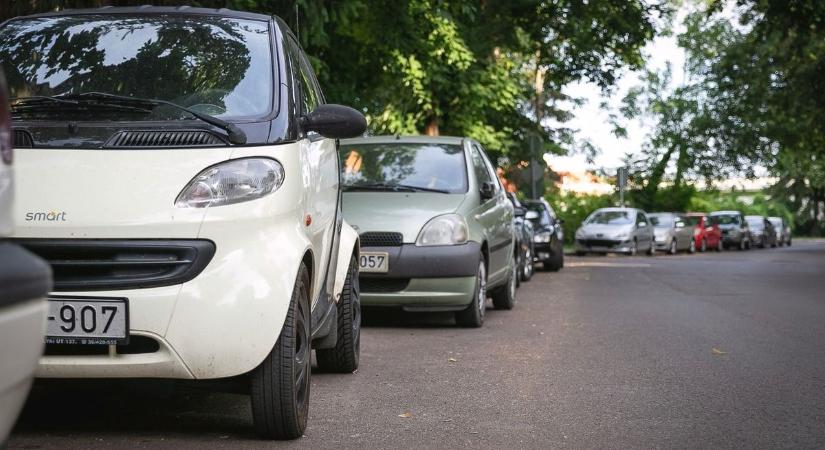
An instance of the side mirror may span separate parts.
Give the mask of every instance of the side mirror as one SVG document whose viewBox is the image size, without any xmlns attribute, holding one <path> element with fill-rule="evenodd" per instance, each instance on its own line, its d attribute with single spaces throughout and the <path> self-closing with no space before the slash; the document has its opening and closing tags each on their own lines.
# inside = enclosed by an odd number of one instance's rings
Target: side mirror
<svg viewBox="0 0 825 450">
<path fill-rule="evenodd" d="M 563 225 L 565 222 L 565 220 L 561 218 L 557 218 L 557 220 L 556 220 L 558 224 Z"/>
<path fill-rule="evenodd" d="M 523 217 L 525 216 L 527 212 L 526 208 L 518 206 L 517 206 L 515 207 L 514 208 L 514 213 L 515 217 Z"/>
<path fill-rule="evenodd" d="M 525 218 L 529 220 L 535 220 L 540 218 L 540 216 L 538 212 L 532 210 L 528 210 L 526 213 Z"/>
<path fill-rule="evenodd" d="M 479 190 L 482 201 L 487 200 L 493 198 L 495 191 L 495 186 L 493 182 L 483 182 L 481 185 Z"/>
<path fill-rule="evenodd" d="M 334 104 L 324 104 L 318 106 L 315 110 L 304 116 L 299 119 L 299 125 L 304 132 L 316 132 L 327 138 L 334 139 L 341 139 L 357 137 L 362 135 L 366 130 L 367 124 L 364 115 L 358 111 L 350 107 Z"/>
</svg>

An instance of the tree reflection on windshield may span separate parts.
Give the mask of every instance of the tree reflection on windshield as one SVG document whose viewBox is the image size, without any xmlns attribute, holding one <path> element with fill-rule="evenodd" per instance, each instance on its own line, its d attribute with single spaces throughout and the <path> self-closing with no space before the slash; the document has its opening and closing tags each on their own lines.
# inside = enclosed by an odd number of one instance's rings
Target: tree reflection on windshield
<svg viewBox="0 0 825 450">
<path fill-rule="evenodd" d="M 218 116 L 247 117 L 264 115 L 271 109 L 273 85 L 268 23 L 259 21 L 197 16 L 125 16 L 80 15 L 49 18 L 13 20 L 0 29 L 0 57 L 12 97 L 44 96 L 95 91 L 134 97 L 164 99 Z M 159 113 L 181 116 L 177 111 L 160 108 Z"/>
</svg>

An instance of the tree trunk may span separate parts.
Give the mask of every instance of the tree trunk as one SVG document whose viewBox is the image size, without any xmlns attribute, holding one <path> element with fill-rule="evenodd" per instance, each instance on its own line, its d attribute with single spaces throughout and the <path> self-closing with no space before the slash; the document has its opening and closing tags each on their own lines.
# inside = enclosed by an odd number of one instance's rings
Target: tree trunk
<svg viewBox="0 0 825 450">
<path fill-rule="evenodd" d="M 425 129 L 424 134 L 428 136 L 439 136 L 439 132 L 438 119 L 436 115 L 431 115 L 426 125 Z"/>
</svg>

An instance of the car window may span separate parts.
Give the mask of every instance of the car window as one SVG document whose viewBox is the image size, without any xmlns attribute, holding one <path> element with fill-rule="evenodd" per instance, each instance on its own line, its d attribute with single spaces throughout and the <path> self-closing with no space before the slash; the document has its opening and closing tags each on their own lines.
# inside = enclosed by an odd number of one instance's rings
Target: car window
<svg viewBox="0 0 825 450">
<path fill-rule="evenodd" d="M 159 16 L 120 14 L 90 14 L 55 17 L 17 19 L 6 23 L 0 30 L 0 67 L 6 74 L 10 96 L 18 99 L 39 96 L 71 95 L 96 92 L 139 98 L 167 100 L 221 118 L 259 118 L 271 112 L 277 92 L 273 69 L 277 64 L 272 57 L 269 24 L 264 21 L 208 16 L 171 15 Z M 162 105 L 150 109 L 102 108 L 17 108 L 15 115 L 32 120 L 51 120 L 58 114 L 61 120 L 95 121 L 100 119 L 125 121 L 160 120 L 193 120 L 190 114 Z"/>
<path fill-rule="evenodd" d="M 677 227 L 685 227 L 686 225 L 682 218 L 680 217 L 676 217 L 674 220 L 674 225 Z"/>
<path fill-rule="evenodd" d="M 594 224 L 621 225 L 625 225 L 634 223 L 629 212 L 627 211 L 596 211 L 585 223 Z"/>
<path fill-rule="evenodd" d="M 650 221 L 653 226 L 659 228 L 667 228 L 671 227 L 674 223 L 673 216 L 667 215 L 656 214 L 652 214 L 649 218 Z"/>
<path fill-rule="evenodd" d="M 323 103 L 323 98 L 313 71 L 304 53 L 291 35 L 288 39 L 288 46 L 293 64 L 293 69 L 299 88 L 299 95 L 297 100 L 303 114 L 313 111 L 319 105 Z"/>
<path fill-rule="evenodd" d="M 683 218 L 684 222 L 686 225 L 694 227 L 700 225 L 702 218 L 701 216 L 687 216 Z"/>
<path fill-rule="evenodd" d="M 458 145 L 415 143 L 399 143 L 391 142 L 378 144 L 341 144 L 340 151 L 342 166 L 342 177 L 345 189 L 377 189 L 392 190 L 416 188 L 426 190 L 442 191 L 446 193 L 466 193 L 468 189 L 466 163 L 462 147 Z"/>
<path fill-rule="evenodd" d="M 638 225 L 645 224 L 645 226 L 648 222 L 648 220 L 646 216 L 642 213 L 638 213 L 637 216 L 636 224 Z"/>
<path fill-rule="evenodd" d="M 472 157 L 473 168 L 478 182 L 479 186 L 485 182 L 493 182 L 493 178 L 490 173 L 484 161 L 483 155 L 481 154 L 480 150 L 477 146 L 473 144 L 471 153 Z"/>
<path fill-rule="evenodd" d="M 738 225 L 741 223 L 741 219 L 739 215 L 722 214 L 711 216 L 714 224 L 725 225 Z"/>
</svg>

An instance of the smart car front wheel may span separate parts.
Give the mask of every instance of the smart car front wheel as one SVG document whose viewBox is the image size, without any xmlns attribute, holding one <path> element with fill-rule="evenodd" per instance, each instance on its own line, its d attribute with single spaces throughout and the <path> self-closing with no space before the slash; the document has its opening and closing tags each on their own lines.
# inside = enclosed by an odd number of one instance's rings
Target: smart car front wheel
<svg viewBox="0 0 825 450">
<path fill-rule="evenodd" d="M 334 348 L 326 349 L 316 349 L 316 356 L 319 369 L 326 372 L 345 373 L 352 373 L 358 368 L 360 351 L 360 338 L 361 322 L 359 272 L 357 260 L 354 255 L 350 262 L 348 271 L 341 297 L 337 305 L 337 343 Z"/>
<path fill-rule="evenodd" d="M 303 435 L 307 422 L 310 390 L 311 360 L 309 290 L 309 277 L 307 268 L 301 263 L 288 312 L 279 337 L 272 350 L 259 367 L 254 370 L 251 377 L 251 397 L 253 421 L 258 434 L 267 439 L 294 439 Z"/>
</svg>

